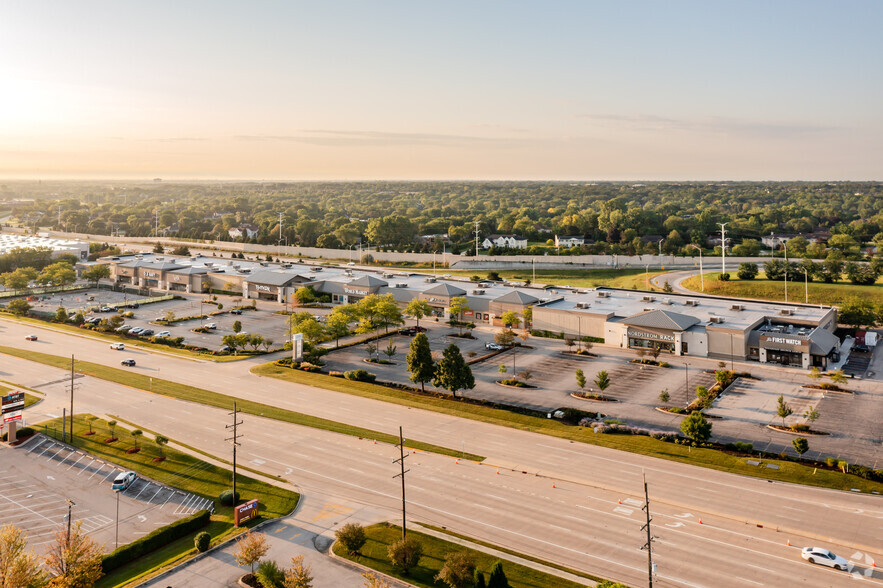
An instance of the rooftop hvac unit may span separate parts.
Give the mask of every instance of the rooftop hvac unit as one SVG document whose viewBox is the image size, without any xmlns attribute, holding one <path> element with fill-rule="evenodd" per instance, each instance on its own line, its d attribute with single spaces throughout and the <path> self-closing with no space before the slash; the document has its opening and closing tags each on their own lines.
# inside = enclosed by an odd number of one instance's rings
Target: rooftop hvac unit
<svg viewBox="0 0 883 588">
<path fill-rule="evenodd" d="M 713 323 L 719 324 L 725 322 L 723 317 L 713 316 L 710 317 L 710 322 Z"/>
<path fill-rule="evenodd" d="M 435 277 L 427 277 L 429 278 L 425 278 L 424 282 L 427 283 L 434 283 L 437 281 Z"/>
<path fill-rule="evenodd" d="M 655 297 L 651 296 L 643 296 L 642 299 L 642 301 L 649 302 L 653 302 L 655 301 Z"/>
<path fill-rule="evenodd" d="M 744 309 L 744 305 L 740 304 L 733 304 L 730 308 L 730 310 L 739 311 L 745 310 Z"/>
<path fill-rule="evenodd" d="M 590 307 L 590 304 L 585 302 L 577 302 L 576 304 L 576 308 L 581 309 L 586 309 Z"/>
<path fill-rule="evenodd" d="M 485 294 L 485 290 L 481 289 L 476 289 L 471 292 L 474 295 L 483 295 Z"/>
<path fill-rule="evenodd" d="M 251 270 L 252 269 L 242 269 L 239 271 L 243 274 L 250 274 Z"/>
<path fill-rule="evenodd" d="M 656 309 L 652 308 L 653 307 L 645 307 L 644 309 L 643 307 L 643 312 L 650 312 Z"/>
<path fill-rule="evenodd" d="M 313 272 L 319 272 L 323 270 L 323 268 L 319 266 L 320 267 L 314 267 L 310 268 L 310 271 Z"/>
<path fill-rule="evenodd" d="M 600 298 L 608 298 L 609 296 L 609 292 L 602 291 L 598 291 L 596 295 Z"/>
<path fill-rule="evenodd" d="M 787 316 L 791 316 L 793 313 L 792 309 L 781 309 L 780 312 L 781 315 Z"/>
<path fill-rule="evenodd" d="M 690 306 L 694 306 L 692 307 L 698 306 L 698 301 L 696 300 L 690 299 L 685 301 L 685 305 Z"/>
<path fill-rule="evenodd" d="M 394 274 L 386 272 L 382 274 L 382 277 L 387 279 L 394 278 L 395 276 Z"/>
<path fill-rule="evenodd" d="M 163 261 L 164 259 L 164 257 L 157 257 L 156 256 L 155 261 Z"/>
<path fill-rule="evenodd" d="M 666 305 L 671 305 L 672 303 L 671 299 L 670 298 L 666 298 L 662 300 L 662 303 Z"/>
<path fill-rule="evenodd" d="M 396 288 L 406 288 L 408 284 L 404 283 L 397 283 L 393 285 Z"/>
<path fill-rule="evenodd" d="M 344 273 L 347 276 L 351 276 L 353 275 L 353 271 L 351 270 L 345 270 Z"/>
</svg>

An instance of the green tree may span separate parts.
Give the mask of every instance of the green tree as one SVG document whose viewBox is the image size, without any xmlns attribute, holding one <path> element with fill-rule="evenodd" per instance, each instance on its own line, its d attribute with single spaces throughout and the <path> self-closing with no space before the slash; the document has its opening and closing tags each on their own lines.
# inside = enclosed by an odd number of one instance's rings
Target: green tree
<svg viewBox="0 0 883 588">
<path fill-rule="evenodd" d="M 519 317 L 517 313 L 513 311 L 506 311 L 501 315 L 500 319 L 502 323 L 506 328 L 510 328 L 515 325 L 519 324 Z"/>
<path fill-rule="evenodd" d="M 668 403 L 670 400 L 670 394 L 667 389 L 668 388 L 664 389 L 660 392 L 658 397 L 660 401 L 664 403 Z"/>
<path fill-rule="evenodd" d="M 160 457 L 165 458 L 163 447 L 169 443 L 169 439 L 161 435 L 155 435 L 154 441 L 157 446 Z"/>
<path fill-rule="evenodd" d="M 475 566 L 474 561 L 469 553 L 465 551 L 457 551 L 446 554 L 444 564 L 438 573 L 434 578 L 436 582 L 442 581 L 451 588 L 472 588 L 475 575 Z"/>
<path fill-rule="evenodd" d="M 455 321 L 458 327 L 458 332 L 462 335 L 462 330 L 463 314 L 471 310 L 467 303 L 466 297 L 459 296 L 461 297 L 453 297 L 451 300 L 449 310 L 452 321 Z"/>
<path fill-rule="evenodd" d="M 232 328 L 233 332 L 237 334 L 241 332 L 242 330 L 242 326 L 241 321 L 237 320 L 233 322 Z"/>
<path fill-rule="evenodd" d="M 581 391 L 583 390 L 585 386 L 587 381 L 586 377 L 584 373 L 581 369 L 577 369 L 575 373 L 576 382 Z"/>
<path fill-rule="evenodd" d="M 781 393 L 777 400 L 777 409 L 776 413 L 778 417 L 782 418 L 783 428 L 785 425 L 785 419 L 794 412 L 784 399 L 783 395 Z"/>
<path fill-rule="evenodd" d="M 43 284 L 50 284 L 56 286 L 64 286 L 76 282 L 76 273 L 71 264 L 64 262 L 56 262 L 44 268 L 36 280 Z"/>
<path fill-rule="evenodd" d="M 474 388 L 475 383 L 471 368 L 468 366 L 463 358 L 459 348 L 455 344 L 451 344 L 443 351 L 443 356 L 436 368 L 434 379 L 434 385 L 450 391 L 455 396 L 458 389 L 470 389 Z"/>
<path fill-rule="evenodd" d="M 758 268 L 757 264 L 753 263 L 741 263 L 739 267 L 737 275 L 742 280 L 752 280 L 757 276 L 758 272 Z"/>
<path fill-rule="evenodd" d="M 392 339 L 390 339 L 387 346 L 383 351 L 389 360 L 392 360 L 396 352 L 397 348 Z"/>
<path fill-rule="evenodd" d="M 320 323 L 319 323 L 313 315 L 307 312 L 295 313 L 289 316 L 289 328 L 288 335 L 298 334 L 302 334 L 305 341 L 311 345 L 317 344 L 323 340 L 326 334 L 326 328 Z"/>
<path fill-rule="evenodd" d="M 30 267 L 20 267 L 9 273 L 2 274 L 2 282 L 5 287 L 15 292 L 27 288 L 29 284 L 37 279 L 38 275 L 37 271 Z"/>
<path fill-rule="evenodd" d="M 830 379 L 836 384 L 846 384 L 847 378 L 842 369 L 838 369 L 831 372 L 829 374 Z"/>
<path fill-rule="evenodd" d="M 248 530 L 236 540 L 237 548 L 234 553 L 234 557 L 239 566 L 249 565 L 253 574 L 254 567 L 266 554 L 269 549 L 265 535 L 261 533 L 256 533 Z"/>
<path fill-rule="evenodd" d="M 208 532 L 202 531 L 195 536 L 194 541 L 194 546 L 200 554 L 207 551 L 211 543 L 211 536 Z"/>
<path fill-rule="evenodd" d="M 494 565 L 490 573 L 486 588 L 510 588 L 510 585 L 504 571 L 502 562 L 498 561 Z"/>
<path fill-rule="evenodd" d="M 878 318 L 876 310 L 870 299 L 866 298 L 859 299 L 854 298 L 841 305 L 839 312 L 839 322 L 852 326 L 856 328 L 863 326 L 872 327 L 876 326 Z"/>
<path fill-rule="evenodd" d="M 402 570 L 402 573 L 407 576 L 410 570 L 418 564 L 423 552 L 423 547 L 419 540 L 412 536 L 409 536 L 404 539 L 392 543 L 388 548 L 387 554 L 393 567 Z"/>
<path fill-rule="evenodd" d="M 325 324 L 326 332 L 329 337 L 334 338 L 336 342 L 336 346 L 339 346 L 339 338 L 350 335 L 349 324 L 352 318 L 343 312 L 336 312 L 344 307 L 336 307 L 327 317 Z"/>
<path fill-rule="evenodd" d="M 102 548 L 82 530 L 82 521 L 77 521 L 72 525 L 69 537 L 66 528 L 62 525 L 56 530 L 54 539 L 45 558 L 45 566 L 53 577 L 51 586 L 69 588 L 87 588 L 92 587 L 102 575 Z"/>
<path fill-rule="evenodd" d="M 115 428 L 117 424 L 117 421 L 113 420 L 109 420 L 107 424 L 111 438 L 115 438 Z"/>
<path fill-rule="evenodd" d="M 506 346 L 510 346 L 514 343 L 516 336 L 515 332 L 510 329 L 506 328 L 501 331 L 495 334 L 494 338 L 496 343 Z"/>
<path fill-rule="evenodd" d="M 484 575 L 480 570 L 476 568 L 475 572 L 474 583 L 475 588 L 487 588 L 487 586 Z"/>
<path fill-rule="evenodd" d="M 63 307 L 59 307 L 55 314 L 55 321 L 60 323 L 64 323 L 68 321 L 67 314 L 67 310 Z"/>
<path fill-rule="evenodd" d="M 811 404 L 803 414 L 804 418 L 810 422 L 810 423 L 814 423 L 820 416 L 819 411 Z"/>
<path fill-rule="evenodd" d="M 309 304 L 317 300 L 316 294 L 313 288 L 306 286 L 302 286 L 295 291 L 294 297 L 296 302 L 300 305 L 304 305 Z"/>
<path fill-rule="evenodd" d="M 110 266 L 103 263 L 93 265 L 81 273 L 83 278 L 83 279 L 94 282 L 96 289 L 101 279 L 106 279 L 110 278 Z"/>
<path fill-rule="evenodd" d="M 367 537 L 363 527 L 357 523 L 347 523 L 341 527 L 334 533 L 337 540 L 344 548 L 348 554 L 353 555 L 359 554 L 361 549 L 367 541 Z"/>
<path fill-rule="evenodd" d="M 133 439 L 134 447 L 137 448 L 138 446 L 138 438 L 143 435 L 143 431 L 139 429 L 135 429 L 130 432 L 130 436 L 131 435 Z"/>
<path fill-rule="evenodd" d="M 418 298 L 414 298 L 407 305 L 404 312 L 405 315 L 415 319 L 417 325 L 419 328 L 419 320 L 432 314 L 433 308 L 428 301 Z"/>
<path fill-rule="evenodd" d="M 818 367 L 814 366 L 810 369 L 810 371 L 808 375 L 813 381 L 817 381 L 821 379 L 822 377 L 822 373 L 821 371 Z"/>
<path fill-rule="evenodd" d="M 277 588 L 281 586 L 282 582 L 285 578 L 285 573 L 278 565 L 275 561 L 271 560 L 261 561 L 254 575 L 262 587 L 267 588 Z"/>
<path fill-rule="evenodd" d="M 687 437 L 696 442 L 702 443 L 710 440 L 712 425 L 706 419 L 704 415 L 699 411 L 693 411 L 691 414 L 684 418 L 681 424 L 680 429 Z"/>
<path fill-rule="evenodd" d="M 611 384 L 607 370 L 602 370 L 595 376 L 594 383 L 598 388 L 602 392 L 608 388 Z"/>
<path fill-rule="evenodd" d="M 39 560 L 32 551 L 27 551 L 27 538 L 21 530 L 10 524 L 0 527 L 0 588 L 37 588 L 46 585 L 46 577 Z"/>
<path fill-rule="evenodd" d="M 7 308 L 9 311 L 18 316 L 26 315 L 31 308 L 31 306 L 26 300 L 22 299 L 14 299 L 8 303 Z"/>
<path fill-rule="evenodd" d="M 407 364 L 410 375 L 410 380 L 421 385 L 421 391 L 425 392 L 425 383 L 433 380 L 435 373 L 435 365 L 432 356 L 428 339 L 424 333 L 418 333 L 412 341 L 406 359 Z"/>
<path fill-rule="evenodd" d="M 792 445 L 795 451 L 801 456 L 809 450 L 809 445 L 807 439 L 802 437 L 798 437 L 792 440 Z"/>
<path fill-rule="evenodd" d="M 284 579 L 282 583 L 282 588 L 312 588 L 313 579 L 311 566 L 304 563 L 304 555 L 299 555 L 291 557 L 292 566 L 284 571 Z"/>
</svg>

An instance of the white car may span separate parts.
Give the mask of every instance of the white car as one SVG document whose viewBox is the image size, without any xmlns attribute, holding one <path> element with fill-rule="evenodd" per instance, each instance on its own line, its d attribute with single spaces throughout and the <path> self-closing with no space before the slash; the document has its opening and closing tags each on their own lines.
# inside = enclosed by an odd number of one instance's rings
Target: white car
<svg viewBox="0 0 883 588">
<path fill-rule="evenodd" d="M 819 564 L 827 566 L 839 570 L 847 570 L 848 562 L 842 557 L 838 556 L 826 549 L 818 547 L 804 547 L 801 552 L 801 556 L 810 563 Z"/>
<path fill-rule="evenodd" d="M 125 490 L 137 479 L 137 475 L 132 471 L 127 471 L 129 472 L 122 473 L 114 479 L 112 487 L 113 490 Z"/>
<path fill-rule="evenodd" d="M 217 329 L 217 324 L 215 323 L 209 323 L 204 325 L 204 328 L 209 329 Z"/>
<path fill-rule="evenodd" d="M 155 336 L 158 338 L 168 337 L 172 335 L 171 334 L 169 331 L 161 331 Z"/>
<path fill-rule="evenodd" d="M 124 343 L 113 343 L 111 344 L 110 345 L 110 349 L 115 350 L 125 350 L 125 346 Z"/>
</svg>

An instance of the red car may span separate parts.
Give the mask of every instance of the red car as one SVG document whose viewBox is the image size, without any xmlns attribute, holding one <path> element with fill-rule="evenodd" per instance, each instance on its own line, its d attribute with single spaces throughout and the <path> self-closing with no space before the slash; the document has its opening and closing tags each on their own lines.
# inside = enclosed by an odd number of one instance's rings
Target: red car
<svg viewBox="0 0 883 588">
<path fill-rule="evenodd" d="M 35 335 L 31 334 L 26 336 L 25 339 L 29 341 L 37 341 L 38 339 L 39 338 Z"/>
</svg>

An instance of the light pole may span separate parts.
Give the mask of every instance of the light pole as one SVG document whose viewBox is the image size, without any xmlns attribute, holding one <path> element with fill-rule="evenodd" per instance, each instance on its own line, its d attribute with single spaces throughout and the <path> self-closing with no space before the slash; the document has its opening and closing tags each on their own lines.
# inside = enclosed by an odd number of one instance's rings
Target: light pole
<svg viewBox="0 0 883 588">
<path fill-rule="evenodd" d="M 721 228 L 721 232 L 722 240 L 721 238 L 722 260 L 722 269 L 721 273 L 722 275 L 726 273 L 725 264 L 726 242 L 726 233 L 725 228 L 728 223 L 718 223 Z"/>
<path fill-rule="evenodd" d="M 805 267 L 801 269 L 803 269 L 805 276 L 805 304 L 808 304 L 808 269 Z"/>
<path fill-rule="evenodd" d="M 704 292 L 704 281 L 703 270 L 702 251 L 701 247 L 695 243 L 691 243 L 687 248 L 694 248 L 698 250 L 700 258 L 700 281 L 701 291 Z"/>
<path fill-rule="evenodd" d="M 785 299 L 785 303 L 789 302 L 788 301 L 788 267 L 789 267 L 787 255 L 787 242 L 783 242 L 784 254 L 784 281 Z"/>
<path fill-rule="evenodd" d="M 690 365 L 686 362 L 684 363 L 685 371 L 685 391 L 687 395 L 689 399 L 689 386 L 688 369 L 688 365 Z"/>
<path fill-rule="evenodd" d="M 67 526 L 66 544 L 66 548 L 69 548 L 70 542 L 71 527 L 72 509 L 76 504 L 72 499 L 67 499 L 66 502 L 68 507 Z"/>
</svg>

